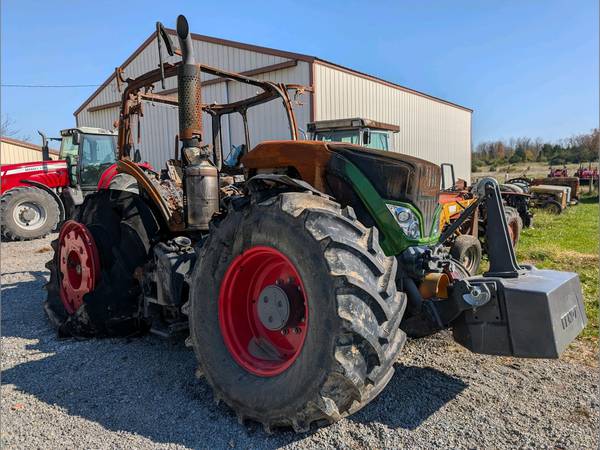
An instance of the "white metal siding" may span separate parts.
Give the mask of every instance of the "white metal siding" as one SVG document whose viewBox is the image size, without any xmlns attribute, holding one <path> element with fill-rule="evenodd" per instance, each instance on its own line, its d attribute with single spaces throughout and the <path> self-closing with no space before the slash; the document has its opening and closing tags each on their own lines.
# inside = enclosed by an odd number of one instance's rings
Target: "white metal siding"
<svg viewBox="0 0 600 450">
<path fill-rule="evenodd" d="M 394 135 L 393 144 L 394 150 L 428 160 L 438 164 L 449 162 L 454 164 L 456 176 L 470 181 L 471 149 L 471 112 L 406 91 L 320 64 L 316 63 L 314 69 L 316 91 L 315 96 L 315 120 L 323 120 L 362 117 L 400 126 L 400 131 Z"/>
<path fill-rule="evenodd" d="M 177 108 L 163 104 L 144 102 L 144 116 L 140 119 L 141 129 L 141 143 L 139 147 L 143 160 L 150 162 L 156 169 L 163 168 L 166 160 L 174 156 L 174 137 L 178 133 Z M 281 102 L 275 101 L 249 109 L 248 119 L 251 142 L 251 148 L 261 141 L 271 139 L 286 139 L 290 136 L 285 113 Z M 207 85 L 202 88 L 203 103 L 222 103 L 231 102 L 255 95 L 260 89 L 230 81 Z M 297 66 L 257 75 L 257 79 L 279 82 L 309 85 L 309 63 L 299 62 Z M 223 149 L 226 157 L 232 145 L 239 145 L 245 142 L 241 116 L 234 114 L 229 117 L 224 116 L 222 120 L 223 136 Z M 79 116 L 79 126 L 94 126 L 112 129 L 114 120 L 118 115 L 119 107 L 114 107 L 93 112 L 82 111 Z M 310 95 L 307 93 L 300 98 L 302 105 L 293 105 L 299 127 L 305 129 L 310 117 Z M 211 117 L 204 113 L 203 118 L 205 140 L 211 142 Z M 137 121 L 132 120 L 133 136 L 137 140 Z"/>
<path fill-rule="evenodd" d="M 251 148 L 264 140 L 278 140 L 290 138 L 290 132 L 284 108 L 280 101 L 277 100 L 251 108 L 248 112 L 248 119 L 250 135 Z M 307 62 L 298 62 L 297 66 L 257 75 L 257 79 L 281 83 L 309 85 L 310 67 Z M 295 103 L 293 107 L 299 129 L 306 130 L 306 125 L 310 120 L 310 94 L 306 93 L 299 98 L 300 104 Z M 228 98 L 230 102 L 256 95 L 257 89 L 253 87 L 234 82 L 228 82 Z M 234 114 L 231 118 L 231 138 L 232 144 L 237 145 L 244 143 L 244 135 L 242 121 L 240 115 Z"/>
<path fill-rule="evenodd" d="M 194 53 L 198 62 L 208 65 L 234 72 L 241 72 L 255 69 L 287 61 L 288 59 L 280 57 L 203 41 L 193 40 Z M 97 120 L 103 120 L 111 123 L 118 118 L 118 109 L 109 111 L 113 114 L 108 118 L 103 116 L 98 118 L 97 114 L 102 111 L 88 112 L 88 108 L 112 103 L 120 100 L 121 97 L 117 89 L 116 81 L 114 78 L 108 85 L 104 87 L 78 115 L 79 125 L 89 125 Z M 158 52 L 155 38 L 124 68 L 124 77 L 136 77 L 158 67 Z M 165 89 L 171 89 L 176 87 L 176 78 L 166 79 Z M 177 56 L 165 58 L 169 62 L 175 62 L 181 58 Z M 204 74 L 203 80 L 215 77 Z M 156 90 L 160 90 L 160 83 L 156 83 Z"/>
</svg>

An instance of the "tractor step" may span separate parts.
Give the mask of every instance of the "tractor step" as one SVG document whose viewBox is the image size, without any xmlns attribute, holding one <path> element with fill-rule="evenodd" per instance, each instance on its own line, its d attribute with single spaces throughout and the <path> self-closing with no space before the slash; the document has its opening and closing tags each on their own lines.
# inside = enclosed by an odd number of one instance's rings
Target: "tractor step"
<svg viewBox="0 0 600 450">
<path fill-rule="evenodd" d="M 523 271 L 515 278 L 494 278 L 484 277 L 470 278 L 469 282 L 473 284 L 484 283 L 491 291 L 491 298 L 489 302 L 477 308 L 465 311 L 454 324 L 453 331 L 454 339 L 459 343 L 475 353 L 532 358 L 557 358 L 585 327 L 587 323 L 581 287 L 578 274 L 538 269 L 531 267 Z"/>
</svg>

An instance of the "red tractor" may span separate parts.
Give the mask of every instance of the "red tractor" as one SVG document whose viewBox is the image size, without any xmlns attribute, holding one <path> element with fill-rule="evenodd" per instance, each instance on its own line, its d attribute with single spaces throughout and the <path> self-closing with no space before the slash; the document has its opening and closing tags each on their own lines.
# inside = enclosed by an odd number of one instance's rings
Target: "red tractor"
<svg viewBox="0 0 600 450">
<path fill-rule="evenodd" d="M 42 237 L 55 230 L 60 222 L 72 216 L 87 194 L 107 188 L 137 192 L 137 183 L 131 175 L 117 173 L 115 161 L 117 156 L 116 133 L 104 129 L 87 127 L 79 127 L 62 130 L 60 138 L 46 138 L 45 133 L 39 132 L 42 137 L 42 161 L 3 165 L 0 172 L 1 193 L 0 208 L 2 219 L 1 233 L 4 238 L 16 240 L 28 240 Z M 48 139 L 62 141 L 58 160 L 49 159 Z M 141 164 L 142 167 L 151 168 L 146 164 Z"/>
<path fill-rule="evenodd" d="M 566 166 L 563 166 L 563 168 L 552 168 L 551 166 L 548 174 L 548 178 L 564 177 L 568 177 L 568 170 Z"/>
<path fill-rule="evenodd" d="M 592 168 L 591 162 L 586 169 L 582 164 L 575 173 L 573 176 L 579 178 L 581 184 L 588 184 L 592 181 L 597 184 L 599 179 L 598 167 Z"/>
</svg>

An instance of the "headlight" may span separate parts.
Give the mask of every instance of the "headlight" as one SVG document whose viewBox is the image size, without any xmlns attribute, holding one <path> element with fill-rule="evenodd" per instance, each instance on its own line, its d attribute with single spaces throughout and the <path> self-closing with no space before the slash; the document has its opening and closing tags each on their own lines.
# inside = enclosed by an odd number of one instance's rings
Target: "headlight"
<svg viewBox="0 0 600 450">
<path fill-rule="evenodd" d="M 408 208 L 400 206 L 395 205 L 387 204 L 388 209 L 392 214 L 403 231 L 409 238 L 414 239 L 418 239 L 421 237 L 420 228 L 420 224 L 418 218 L 412 210 Z"/>
</svg>

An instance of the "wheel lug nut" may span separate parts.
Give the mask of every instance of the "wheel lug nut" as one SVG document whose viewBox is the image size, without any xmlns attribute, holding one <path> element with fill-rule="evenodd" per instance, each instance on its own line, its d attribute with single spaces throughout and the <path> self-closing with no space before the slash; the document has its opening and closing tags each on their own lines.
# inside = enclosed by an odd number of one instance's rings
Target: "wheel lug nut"
<svg viewBox="0 0 600 450">
<path fill-rule="evenodd" d="M 294 329 L 294 333 L 296 334 L 300 334 L 301 333 L 301 329 L 299 327 L 295 327 Z"/>
<path fill-rule="evenodd" d="M 285 329 L 285 328 L 281 330 L 281 334 L 284 335 L 284 336 L 288 334 L 288 329 Z"/>
</svg>

